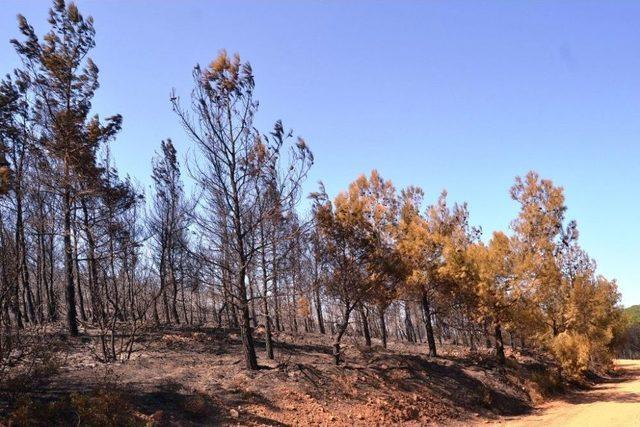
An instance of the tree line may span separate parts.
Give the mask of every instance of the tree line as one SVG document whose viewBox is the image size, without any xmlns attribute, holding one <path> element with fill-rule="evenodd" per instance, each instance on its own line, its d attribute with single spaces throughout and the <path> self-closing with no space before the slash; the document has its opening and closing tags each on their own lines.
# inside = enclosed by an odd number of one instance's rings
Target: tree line
<svg viewBox="0 0 640 427">
<path fill-rule="evenodd" d="M 172 94 L 169 103 L 197 154 L 182 161 L 171 139 L 162 141 L 152 160 L 152 186 L 147 192 L 130 178 L 119 176 L 109 146 L 118 136 L 124 118 L 117 114 L 102 118 L 93 112 L 92 99 L 99 86 L 99 69 L 88 56 L 96 43 L 92 17 L 85 18 L 73 3 L 55 0 L 49 14 L 49 30 L 42 39 L 23 16 L 19 16 L 20 38 L 11 41 L 22 63 L 0 83 L 0 355 L 8 359 L 25 331 L 63 323 L 72 337 L 86 330 L 96 335 L 95 355 L 104 362 L 127 359 L 135 351 L 136 337 L 146 329 L 172 325 L 212 325 L 239 330 L 246 369 L 259 368 L 254 337 L 257 328 L 265 343 L 265 357 L 274 359 L 274 335 L 283 331 L 293 333 L 314 332 L 333 336 L 334 363 L 343 362 L 342 340 L 347 335 L 360 337 L 367 347 L 377 338 L 385 348 L 390 339 L 426 344 L 431 357 L 446 343 L 493 347 L 499 364 L 505 364 L 505 346 L 550 350 L 569 372 L 608 362 L 622 324 L 616 283 L 597 274 L 594 260 L 579 246 L 577 223 L 567 220 L 563 189 L 533 172 L 517 178 L 509 193 L 520 209 L 508 232 L 496 232 L 484 242 L 480 228 L 471 226 L 467 204 L 450 204 L 445 191 L 430 205 L 417 185 L 398 190 L 375 170 L 358 178 L 333 199 L 322 186 L 310 196 L 312 207 L 307 215 L 300 213 L 301 187 L 314 160 L 308 145 L 278 120 L 266 133 L 253 126 L 258 107 L 253 71 L 248 63 L 223 51 L 207 66 L 193 68 L 193 87 L 188 101 Z M 184 190 L 184 171 L 194 183 L 192 192 Z"/>
</svg>

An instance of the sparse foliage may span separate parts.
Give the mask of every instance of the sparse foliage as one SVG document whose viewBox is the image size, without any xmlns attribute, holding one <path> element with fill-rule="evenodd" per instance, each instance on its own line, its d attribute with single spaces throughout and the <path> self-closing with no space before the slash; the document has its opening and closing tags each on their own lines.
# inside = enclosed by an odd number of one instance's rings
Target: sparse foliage
<svg viewBox="0 0 640 427">
<path fill-rule="evenodd" d="M 273 360 L 281 332 L 332 334 L 334 364 L 345 362 L 344 336 L 363 337 L 367 352 L 401 339 L 412 345 L 425 345 L 433 358 L 445 344 L 466 345 L 474 352 L 482 340 L 504 367 L 510 347 L 533 348 L 554 355 L 566 375 L 575 376 L 588 369 L 608 365 L 625 329 L 616 282 L 598 275 L 595 262 L 580 245 L 577 222 L 567 221 L 564 189 L 532 172 L 517 178 L 509 193 L 520 209 L 509 230 L 497 231 L 483 239 L 480 228 L 472 226 L 467 203 L 450 203 L 445 190 L 428 206 L 422 189 L 412 186 L 399 190 L 375 170 L 358 178 L 332 198 L 322 185 L 312 196 L 312 213 L 306 218 L 299 208 L 303 182 L 314 160 L 308 145 L 277 120 L 269 132 L 256 130 L 255 78 L 250 64 L 223 51 L 207 66 L 193 68 L 193 90 L 186 104 L 174 92 L 170 103 L 194 150 L 182 161 L 172 140 L 163 141 L 153 159 L 149 203 L 136 180 L 119 175 L 109 148 L 122 127 L 122 116 L 114 115 L 101 120 L 91 105 L 99 84 L 99 70 L 89 56 L 96 42 L 93 19 L 82 15 L 75 4 L 56 0 L 49 14 L 49 31 L 41 39 L 25 17 L 17 18 L 22 40 L 11 40 L 22 64 L 0 82 L 0 372 L 18 364 L 36 336 L 45 336 L 64 318 L 70 336 L 89 335 L 97 359 L 104 363 L 129 360 L 140 348 L 139 337 L 154 328 L 213 326 L 240 334 L 246 370 L 259 369 L 254 334 L 263 337 L 266 357 Z M 108 413 L 119 402 L 105 394 L 64 403 L 78 413 L 74 421 L 115 422 Z M 28 402 L 13 417 L 27 421 L 35 408 Z"/>
</svg>

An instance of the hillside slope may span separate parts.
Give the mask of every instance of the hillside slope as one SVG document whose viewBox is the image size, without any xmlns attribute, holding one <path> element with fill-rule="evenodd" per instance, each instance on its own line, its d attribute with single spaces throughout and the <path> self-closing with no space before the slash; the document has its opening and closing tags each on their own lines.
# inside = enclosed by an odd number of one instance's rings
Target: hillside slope
<svg viewBox="0 0 640 427">
<path fill-rule="evenodd" d="M 236 332 L 212 328 L 190 329 L 182 328 L 149 333 L 140 341 L 141 349 L 128 363 L 105 365 L 96 362 L 92 355 L 93 341 L 88 335 L 71 342 L 64 340 L 65 352 L 46 380 L 31 384 L 23 379 L 3 391 L 3 417 L 36 424 L 38 416 L 58 418 L 64 424 L 73 421 L 78 406 L 91 407 L 91 411 L 116 412 L 141 424 L 162 425 L 219 425 L 239 423 L 243 425 L 366 425 L 463 423 L 469 420 L 527 413 L 535 402 L 558 385 L 551 368 L 533 357 L 509 350 L 507 368 L 496 367 L 489 349 L 472 353 L 460 346 L 444 346 L 443 357 L 429 358 L 425 353 L 425 345 L 392 343 L 389 350 L 360 348 L 353 338 L 347 341 L 346 363 L 338 367 L 331 364 L 330 337 L 314 334 L 296 335 L 280 334 L 277 338 L 277 360 L 260 359 L 261 369 L 252 373 L 243 370 L 239 337 Z M 96 415 L 88 412 L 85 419 Z"/>
<path fill-rule="evenodd" d="M 624 309 L 624 313 L 630 323 L 640 323 L 640 305 L 634 305 Z"/>
</svg>

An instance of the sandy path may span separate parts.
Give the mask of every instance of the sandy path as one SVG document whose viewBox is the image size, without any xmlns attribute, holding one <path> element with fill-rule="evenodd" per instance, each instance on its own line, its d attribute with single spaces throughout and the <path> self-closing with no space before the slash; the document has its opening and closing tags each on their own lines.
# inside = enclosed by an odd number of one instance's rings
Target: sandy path
<svg viewBox="0 0 640 427">
<path fill-rule="evenodd" d="M 575 427 L 604 426 L 608 427 L 627 426 L 640 426 L 640 360 L 617 360 L 617 366 L 625 372 L 623 376 L 598 385 L 591 390 L 570 395 L 561 400 L 547 404 L 531 415 L 519 418 L 503 420 L 500 425 L 519 427 L 539 426 L 550 427 L 556 426 Z"/>
</svg>

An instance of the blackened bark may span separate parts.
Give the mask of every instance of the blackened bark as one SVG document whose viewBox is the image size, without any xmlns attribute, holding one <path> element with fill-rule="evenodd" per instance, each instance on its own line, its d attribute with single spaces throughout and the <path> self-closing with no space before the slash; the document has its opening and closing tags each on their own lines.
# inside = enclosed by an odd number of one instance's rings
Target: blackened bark
<svg viewBox="0 0 640 427">
<path fill-rule="evenodd" d="M 368 320 L 366 312 L 363 304 L 361 302 L 358 306 L 358 309 L 362 323 L 363 335 L 365 339 L 365 344 L 367 347 L 371 347 L 372 343 L 371 342 L 371 338 Z"/>
<path fill-rule="evenodd" d="M 261 252 L 261 262 L 262 284 L 262 294 L 263 308 L 265 319 L 265 347 L 268 358 L 272 360 L 274 359 L 273 345 L 272 340 L 271 320 L 268 299 L 268 280 L 267 261 L 265 252 L 266 250 L 264 230 L 264 226 L 260 226 L 260 232 L 261 242 L 263 246 Z"/>
<path fill-rule="evenodd" d="M 407 341 L 412 343 L 416 343 L 416 336 L 415 331 L 411 317 L 411 313 L 409 304 L 406 300 L 404 303 L 405 315 L 405 326 Z"/>
<path fill-rule="evenodd" d="M 69 188 L 65 190 L 63 198 L 64 220 L 64 237 L 65 259 L 66 283 L 67 317 L 67 322 L 70 334 L 74 337 L 79 335 L 77 320 L 73 265 L 73 256 L 71 240 L 71 197 Z"/>
<path fill-rule="evenodd" d="M 381 337 L 383 348 L 387 349 L 387 334 L 385 316 L 385 308 L 383 307 L 379 307 L 378 312 L 380 327 Z"/>
<path fill-rule="evenodd" d="M 351 312 L 354 306 L 350 306 L 348 302 L 345 308 L 345 312 L 343 316 L 343 322 L 339 324 L 337 329 L 332 348 L 333 352 L 334 361 L 335 365 L 339 365 L 342 361 L 341 354 L 341 349 L 340 344 L 343 336 L 347 329 Z"/>
<path fill-rule="evenodd" d="M 16 243 L 18 250 L 17 258 L 18 263 L 17 270 L 25 292 L 26 296 L 25 317 L 35 323 L 37 323 L 31 288 L 30 287 L 30 280 L 27 260 L 26 241 L 24 233 L 23 213 L 22 202 L 22 191 L 19 185 L 16 189 Z"/>
<path fill-rule="evenodd" d="M 273 284 L 272 289 L 274 302 L 275 320 L 275 327 L 276 331 L 282 331 L 284 330 L 281 324 L 280 309 L 278 289 L 278 267 L 277 250 L 277 246 L 275 232 L 274 230 L 271 237 L 272 255 L 272 274 Z"/>
<path fill-rule="evenodd" d="M 422 296 L 422 305 L 424 313 L 424 317 L 426 329 L 428 345 L 429 349 L 429 355 L 432 357 L 437 357 L 436 346 L 431 318 L 431 313 L 429 301 L 427 295 L 425 291 L 423 291 Z"/>
<path fill-rule="evenodd" d="M 93 232 L 90 226 L 88 209 L 86 201 L 81 199 L 80 203 L 83 211 L 83 222 L 87 245 L 88 282 L 92 311 L 92 318 L 95 323 L 98 320 L 104 322 L 106 316 L 104 312 L 102 304 L 100 303 L 101 299 L 98 284 L 98 277 L 97 262 L 95 256 L 95 242 L 93 238 Z"/>
<path fill-rule="evenodd" d="M 497 360 L 500 365 L 504 365 L 506 361 L 504 349 L 503 337 L 502 335 L 501 324 L 498 322 L 496 322 L 495 327 L 495 341 Z"/>
<path fill-rule="evenodd" d="M 242 321 L 240 326 L 243 346 L 243 351 L 245 362 L 245 367 L 250 370 L 257 370 L 258 366 L 253 337 L 253 329 L 251 326 L 251 320 L 249 304 L 247 296 L 245 281 L 245 271 L 242 267 L 238 279 L 238 286 L 241 308 Z"/>
<path fill-rule="evenodd" d="M 315 305 L 317 318 L 318 322 L 319 330 L 321 334 L 325 334 L 326 333 L 323 316 L 320 295 L 320 290 L 318 285 L 316 284 L 314 291 L 315 297 Z"/>
<path fill-rule="evenodd" d="M 268 301 L 266 295 L 266 284 L 265 286 L 265 294 L 263 298 L 263 304 L 265 315 L 265 346 L 268 359 L 274 360 L 274 356 L 272 340 L 271 319 L 269 313 Z"/>
<path fill-rule="evenodd" d="M 171 254 L 172 250 L 170 246 L 168 249 L 168 266 L 170 278 L 172 286 L 171 305 L 171 313 L 176 324 L 181 324 L 180 318 L 178 313 L 177 304 L 178 286 L 175 273 L 175 268 L 173 258 Z"/>
<path fill-rule="evenodd" d="M 80 313 L 81 318 L 83 322 L 87 321 L 86 311 L 84 305 L 84 299 L 82 291 L 81 282 L 81 273 L 79 264 L 78 249 L 78 240 L 76 227 L 75 226 L 73 231 L 74 241 L 74 256 L 75 266 L 77 291 Z"/>
<path fill-rule="evenodd" d="M 54 270 L 55 266 L 54 259 L 54 237 L 52 233 L 49 237 L 48 254 L 49 261 L 48 268 L 49 266 L 48 273 L 49 291 L 50 299 L 48 300 L 49 306 L 50 319 L 54 321 L 58 320 L 58 300 L 57 300 L 54 288 Z"/>
</svg>

